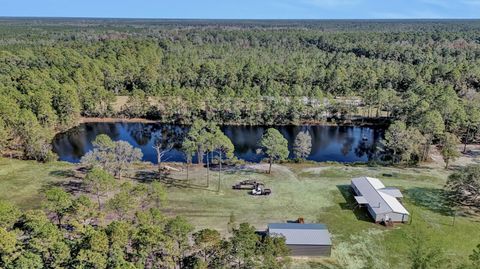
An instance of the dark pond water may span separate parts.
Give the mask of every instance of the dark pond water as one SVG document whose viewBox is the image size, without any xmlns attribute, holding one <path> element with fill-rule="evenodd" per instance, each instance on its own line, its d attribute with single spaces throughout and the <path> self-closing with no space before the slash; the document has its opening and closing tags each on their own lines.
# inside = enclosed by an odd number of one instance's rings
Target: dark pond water
<svg viewBox="0 0 480 269">
<path fill-rule="evenodd" d="M 130 123 L 86 123 L 72 129 L 65 133 L 57 135 L 53 142 L 53 149 L 59 156 L 61 160 L 71 162 L 79 162 L 82 156 L 92 148 L 92 142 L 98 134 L 106 134 L 114 140 L 123 140 L 142 150 L 144 161 L 156 162 L 156 153 L 152 146 L 154 138 L 159 132 L 163 134 L 181 138 L 188 130 L 188 126 L 162 124 Z M 296 136 L 300 131 L 308 130 L 312 137 L 312 150 L 308 159 L 316 161 L 359 162 L 366 162 L 375 157 L 378 144 L 383 135 L 383 130 L 370 127 L 330 126 L 278 126 L 277 128 L 284 136 L 288 140 L 290 149 Z M 259 162 L 264 156 L 257 154 L 258 143 L 267 127 L 257 126 L 223 126 L 222 130 L 232 141 L 235 147 L 235 157 L 251 162 Z M 182 141 L 178 141 L 177 146 L 166 155 L 166 161 L 177 162 L 186 160 L 183 154 L 179 149 Z"/>
</svg>

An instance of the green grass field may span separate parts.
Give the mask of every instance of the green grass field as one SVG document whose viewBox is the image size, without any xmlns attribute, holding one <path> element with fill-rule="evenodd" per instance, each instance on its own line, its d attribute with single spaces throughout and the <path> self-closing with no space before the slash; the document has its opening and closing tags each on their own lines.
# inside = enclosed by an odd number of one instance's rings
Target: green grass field
<svg viewBox="0 0 480 269">
<path fill-rule="evenodd" d="M 411 245 L 412 237 L 416 235 L 425 239 L 427 246 L 442 246 L 445 250 L 445 255 L 452 264 L 459 264 L 466 261 L 476 245 L 480 243 L 480 219 L 469 217 L 457 217 L 453 227 L 453 214 L 445 204 L 442 198 L 442 190 L 448 175 L 442 170 L 414 168 L 410 169 L 401 169 L 381 167 L 355 167 L 340 165 L 323 166 L 317 165 L 290 165 L 277 166 L 272 175 L 245 171 L 226 174 L 222 176 L 222 192 L 215 193 L 217 173 L 213 173 L 210 190 L 190 189 L 186 187 L 169 187 L 169 197 L 168 212 L 184 215 L 199 228 L 212 227 L 225 231 L 229 215 L 233 212 L 238 222 L 248 222 L 253 224 L 259 229 L 265 229 L 268 222 L 283 222 L 303 217 L 306 221 L 326 223 L 333 235 L 334 248 L 332 258 L 318 261 L 309 261 L 299 260 L 298 268 L 337 268 L 339 260 L 342 268 L 406 268 L 408 264 L 407 256 Z M 412 215 L 412 223 L 397 225 L 393 228 L 388 228 L 372 223 L 365 210 L 351 210 L 354 206 L 353 199 L 349 188 L 350 178 L 365 175 L 381 178 L 386 186 L 398 186 L 405 195 L 404 203 Z M 246 191 L 230 190 L 232 184 L 243 179 L 254 179 L 262 181 L 273 190 L 273 195 L 266 197 L 256 197 L 249 195 Z M 199 185 L 207 183 L 201 171 L 194 174 L 198 180 L 193 182 Z"/>
<path fill-rule="evenodd" d="M 3 158 L 0 158 L 0 199 L 9 201 L 24 209 L 38 208 L 41 206 L 42 190 L 53 184 L 60 183 L 66 180 L 64 173 L 67 170 L 73 168 L 71 164 L 59 162 L 43 164 L 33 161 L 22 161 Z"/>
<path fill-rule="evenodd" d="M 308 164 L 302 165 L 292 164 L 275 167 L 272 175 L 248 170 L 231 171 L 222 173 L 220 193 L 216 191 L 217 186 L 218 172 L 210 172 L 210 187 L 206 187 L 205 168 L 196 168 L 191 170 L 188 185 L 185 179 L 185 172 L 176 173 L 166 184 L 168 191 L 168 203 L 165 207 L 165 213 L 173 215 L 185 215 L 198 229 L 207 227 L 219 229 L 226 235 L 229 216 L 233 213 L 238 223 L 248 222 L 260 229 L 265 229 L 268 222 L 284 222 L 302 217 L 308 222 L 319 222 L 327 224 L 333 236 L 334 247 L 331 259 L 305 260 L 296 260 L 293 268 L 407 268 L 409 263 L 407 257 L 414 236 L 424 238 L 427 245 L 443 247 L 447 261 L 455 265 L 466 261 L 476 245 L 480 243 L 480 218 L 458 215 L 453 226 L 452 211 L 443 203 L 442 190 L 448 175 L 442 170 L 419 168 L 403 169 L 380 167 Z M 0 159 L 0 194 L 3 199 L 10 200 L 24 208 L 39 207 L 41 196 L 41 190 L 47 186 L 67 180 L 66 176 L 73 166 L 65 163 L 39 164 L 34 162 Z M 396 186 L 402 189 L 405 196 L 404 203 L 412 215 L 412 222 L 388 228 L 372 223 L 364 210 L 351 210 L 354 206 L 349 187 L 350 178 L 363 175 L 377 177 L 383 180 L 386 186 Z M 232 190 L 231 185 L 243 179 L 255 179 L 263 182 L 274 191 L 271 196 L 257 197 L 249 195 L 248 191 Z M 137 174 L 136 179 L 146 180 Z"/>
</svg>

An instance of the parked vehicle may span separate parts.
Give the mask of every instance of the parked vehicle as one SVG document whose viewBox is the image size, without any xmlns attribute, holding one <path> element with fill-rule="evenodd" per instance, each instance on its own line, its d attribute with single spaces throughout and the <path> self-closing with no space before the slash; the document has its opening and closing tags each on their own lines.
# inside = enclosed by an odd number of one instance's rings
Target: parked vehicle
<svg viewBox="0 0 480 269">
<path fill-rule="evenodd" d="M 271 189 L 265 188 L 261 187 L 263 186 L 259 186 L 256 188 L 254 188 L 251 192 L 252 195 L 270 195 L 271 193 Z"/>
<path fill-rule="evenodd" d="M 249 193 L 253 195 L 270 195 L 272 191 L 270 190 L 272 189 L 265 188 L 265 184 L 261 182 L 258 182 L 254 180 L 244 180 L 232 186 L 232 189 L 239 190 L 251 190 Z"/>
<path fill-rule="evenodd" d="M 244 180 L 232 186 L 232 189 L 240 190 L 244 189 L 251 190 L 255 188 L 257 187 L 255 186 L 263 186 L 265 185 L 261 182 L 257 182 L 254 180 Z"/>
</svg>

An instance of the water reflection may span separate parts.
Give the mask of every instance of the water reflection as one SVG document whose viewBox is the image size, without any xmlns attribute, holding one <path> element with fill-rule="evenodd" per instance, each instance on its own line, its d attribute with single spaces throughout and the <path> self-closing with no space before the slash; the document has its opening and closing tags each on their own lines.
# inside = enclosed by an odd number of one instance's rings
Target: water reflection
<svg viewBox="0 0 480 269">
<path fill-rule="evenodd" d="M 172 144 L 173 148 L 166 156 L 167 161 L 185 161 L 185 157 L 180 148 L 184 135 L 188 130 L 188 126 L 163 124 L 127 123 L 86 123 L 56 136 L 53 142 L 54 151 L 58 154 L 61 160 L 72 162 L 78 162 L 85 153 L 92 149 L 92 142 L 98 134 L 106 134 L 116 141 L 123 140 L 142 150 L 145 161 L 156 162 L 156 155 L 153 145 L 158 138 Z M 376 157 L 378 150 L 378 143 L 383 134 L 383 130 L 369 127 L 325 126 L 280 126 L 276 127 L 288 141 L 290 150 L 293 146 L 293 142 L 297 134 L 302 131 L 308 131 L 312 137 L 312 150 L 308 159 L 316 161 L 361 162 L 365 162 Z M 267 127 L 259 126 L 223 126 L 222 130 L 232 141 L 235 147 L 235 156 L 246 161 L 257 162 L 264 157 L 257 153 L 258 143 Z"/>
</svg>

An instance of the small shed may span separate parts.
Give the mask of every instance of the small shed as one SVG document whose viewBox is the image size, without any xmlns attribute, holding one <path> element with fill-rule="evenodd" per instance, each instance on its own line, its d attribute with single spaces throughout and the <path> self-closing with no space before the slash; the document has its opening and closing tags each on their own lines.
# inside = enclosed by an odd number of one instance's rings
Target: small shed
<svg viewBox="0 0 480 269">
<path fill-rule="evenodd" d="M 291 223 L 272 223 L 268 225 L 268 234 L 271 236 L 284 236 L 286 240 L 286 245 L 291 251 L 291 256 L 314 256 L 312 257 L 330 256 L 332 247 L 331 236 L 325 224 L 313 224 Z"/>
<path fill-rule="evenodd" d="M 358 205 L 367 207 L 368 212 L 377 223 L 384 222 L 405 222 L 409 220 L 410 214 L 398 199 L 403 197 L 402 193 L 398 189 L 390 187 L 385 187 L 383 183 L 379 179 L 367 177 L 352 178 L 351 186 L 354 191 L 356 196 L 354 197 Z"/>
</svg>

